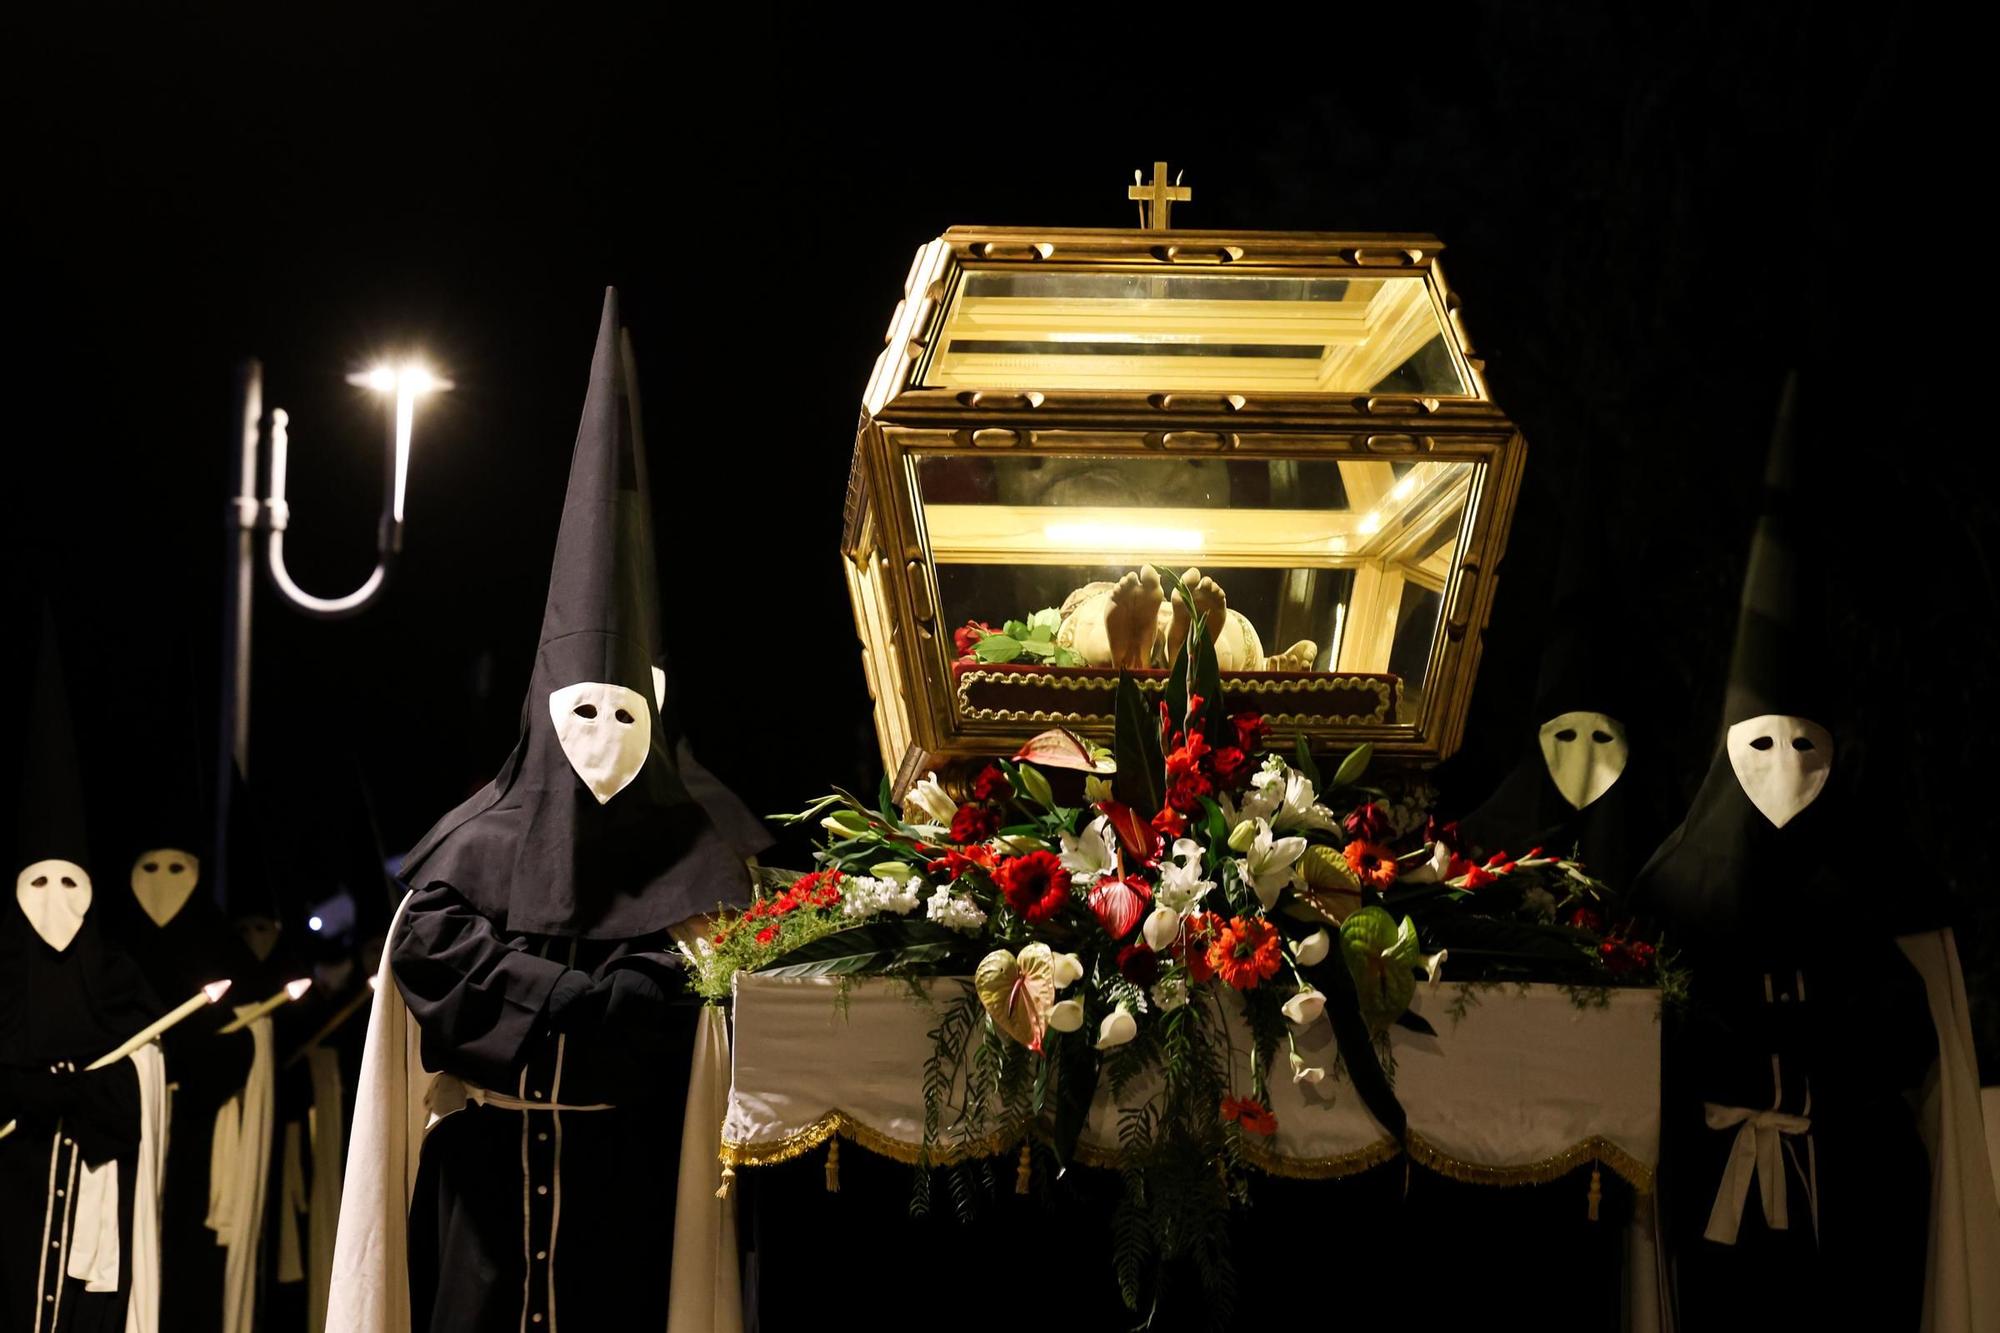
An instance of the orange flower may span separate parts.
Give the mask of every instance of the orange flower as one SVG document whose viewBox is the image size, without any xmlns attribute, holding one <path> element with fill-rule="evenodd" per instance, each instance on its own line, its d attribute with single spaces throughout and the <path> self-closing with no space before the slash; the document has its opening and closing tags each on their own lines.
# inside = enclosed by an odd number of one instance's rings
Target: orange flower
<svg viewBox="0 0 2000 1333">
<path fill-rule="evenodd" d="M 1282 962 L 1280 937 L 1275 928 L 1260 918 L 1236 917 L 1222 928 L 1209 948 L 1208 963 L 1230 985 L 1241 990 L 1251 989 L 1276 974 Z"/>
<path fill-rule="evenodd" d="M 1348 843 L 1344 851 L 1344 856 L 1349 866 L 1365 886 L 1381 891 L 1393 884 L 1397 876 L 1397 864 L 1393 853 L 1378 844 L 1358 839 Z"/>
<path fill-rule="evenodd" d="M 1238 1098 L 1230 1097 L 1223 1100 L 1220 1112 L 1222 1119 L 1238 1123 L 1244 1132 L 1265 1136 L 1273 1134 L 1278 1126 L 1274 1114 L 1254 1098 Z"/>
</svg>

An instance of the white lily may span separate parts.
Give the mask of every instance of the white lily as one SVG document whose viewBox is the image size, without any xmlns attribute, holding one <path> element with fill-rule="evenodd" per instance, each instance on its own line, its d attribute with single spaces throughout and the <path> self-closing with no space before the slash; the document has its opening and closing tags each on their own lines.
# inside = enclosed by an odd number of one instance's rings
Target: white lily
<svg viewBox="0 0 2000 1333">
<path fill-rule="evenodd" d="M 1294 949 L 1295 960 L 1301 967 L 1312 967 L 1323 961 L 1330 951 L 1330 938 L 1326 929 L 1319 929 L 1299 942 Z"/>
<path fill-rule="evenodd" d="M 1315 989 L 1307 989 L 1297 993 L 1282 1006 L 1282 1012 L 1294 1026 L 1303 1027 L 1309 1026 L 1320 1018 L 1324 1010 L 1326 996 Z"/>
<path fill-rule="evenodd" d="M 1097 880 L 1115 871 L 1118 863 L 1115 834 L 1107 818 L 1100 816 L 1085 828 L 1083 834 L 1073 835 L 1065 831 L 1059 834 L 1061 865 L 1086 887 L 1094 886 Z"/>
<path fill-rule="evenodd" d="M 1100 1026 L 1100 1033 L 1095 1045 L 1098 1050 L 1108 1050 L 1128 1043 L 1136 1038 L 1138 1029 L 1136 1019 L 1126 1008 L 1120 1007 L 1105 1017 Z"/>
<path fill-rule="evenodd" d="M 1047 1022 L 1049 1027 L 1057 1031 L 1066 1033 L 1077 1031 L 1084 1023 L 1084 1007 L 1080 1000 L 1071 999 L 1057 1002 L 1050 1009 Z"/>
<path fill-rule="evenodd" d="M 1163 861 L 1159 868 L 1159 880 L 1155 888 L 1155 901 L 1177 913 L 1183 913 L 1189 910 L 1216 886 L 1212 880 L 1202 877 L 1198 856 L 1190 863 Z"/>
<path fill-rule="evenodd" d="M 1340 826 L 1333 813 L 1319 802 L 1314 783 L 1301 772 L 1286 766 L 1281 773 L 1268 768 L 1253 777 L 1252 783 L 1272 808 L 1268 817 L 1273 828 L 1280 830 L 1304 829 L 1335 831 Z"/>
<path fill-rule="evenodd" d="M 1081 978 L 1084 970 L 1078 957 L 1072 953 L 1058 953 L 1052 955 L 1051 980 L 1056 990 L 1061 990 Z"/>
<path fill-rule="evenodd" d="M 1180 910 L 1170 906 L 1162 905 L 1154 908 L 1147 918 L 1142 928 L 1142 935 L 1148 947 L 1155 953 L 1165 953 L 1179 937 L 1181 926 Z"/>
<path fill-rule="evenodd" d="M 906 822 L 949 826 L 958 809 L 958 803 L 944 791 L 932 771 L 913 786 L 903 799 L 902 808 Z"/>
<path fill-rule="evenodd" d="M 1297 864 L 1308 846 L 1304 837 L 1274 838 L 1269 823 L 1260 819 L 1256 835 L 1246 856 L 1236 861 L 1240 875 L 1252 888 L 1265 910 L 1274 906 L 1283 890 L 1294 882 L 1298 874 Z"/>
</svg>

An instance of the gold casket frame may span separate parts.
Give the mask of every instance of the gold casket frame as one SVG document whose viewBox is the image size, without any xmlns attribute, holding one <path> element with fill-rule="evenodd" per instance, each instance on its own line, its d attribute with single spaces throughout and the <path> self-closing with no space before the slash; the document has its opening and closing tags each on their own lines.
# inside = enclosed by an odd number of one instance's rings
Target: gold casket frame
<svg viewBox="0 0 2000 1333">
<path fill-rule="evenodd" d="M 964 661 L 952 635 L 965 611 L 949 603 L 965 578 L 1024 578 L 1038 566 L 1186 561 L 1229 575 L 1239 567 L 1303 584 L 1342 581 L 1332 634 L 1313 670 L 1225 671 L 1226 708 L 1254 708 L 1321 751 L 1372 742 L 1380 758 L 1420 767 L 1448 756 L 1459 745 L 1526 450 L 1522 435 L 1492 400 L 1429 235 L 955 227 L 918 250 L 863 397 L 846 502 L 843 551 L 883 760 L 899 792 L 927 770 L 1012 751 L 1034 733 L 1059 725 L 1108 741 L 1116 671 L 1102 665 Z M 989 500 L 1051 458 L 1073 471 L 1158 478 L 1161 459 L 1204 460 L 1192 473 L 1213 478 L 1313 477 L 1343 497 L 1332 507 L 1238 508 L 1037 509 Z M 1436 616 L 1427 647 L 1415 633 L 1397 640 L 1403 671 L 1388 671 L 1385 643 L 1417 621 L 1413 604 Z M 981 608 L 1025 617 L 1035 606 Z"/>
</svg>

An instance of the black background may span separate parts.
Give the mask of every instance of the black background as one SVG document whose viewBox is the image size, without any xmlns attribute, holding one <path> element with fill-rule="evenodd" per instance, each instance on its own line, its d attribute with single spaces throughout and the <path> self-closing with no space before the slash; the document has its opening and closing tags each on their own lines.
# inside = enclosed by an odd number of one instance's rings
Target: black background
<svg viewBox="0 0 2000 1333">
<path fill-rule="evenodd" d="M 1850 853 L 1891 916 L 1942 888 L 1982 993 L 1996 943 L 1984 789 L 1996 655 L 1995 504 L 1972 400 L 1992 376 L 1952 316 L 1978 287 L 1982 252 L 1961 216 L 1982 155 L 1945 36 L 1909 6 L 1851 21 L 1808 6 L 1633 6 L 1434 5 L 1367 24 L 1336 11 L 1178 19 L 1125 9 L 1091 22 L 935 12 L 896 43 L 842 22 L 740 5 L 689 24 L 574 8 L 525 24 L 473 6 L 326 11 L 317 19 L 217 7 L 12 31 L 5 50 L 10 357 L 5 484 L 15 571 L 55 589 L 78 672 L 100 825 L 213 724 L 230 455 L 228 375 L 241 355 L 265 359 L 267 399 L 292 413 L 293 572 L 322 595 L 346 591 L 372 565 L 383 414 L 343 377 L 385 351 L 420 349 L 458 385 L 419 417 L 404 558 L 385 601 L 355 621 L 315 623 L 258 594 L 253 773 L 309 886 L 322 848 L 352 844 L 365 786 L 386 847 L 400 850 L 495 767 L 514 737 L 603 285 L 620 286 L 642 369 L 671 633 L 696 749 L 760 811 L 793 809 L 834 781 L 872 788 L 879 766 L 836 547 L 857 401 L 914 247 L 954 223 L 1128 226 L 1131 169 L 1168 157 L 1196 192 L 1175 216 L 1191 227 L 1434 231 L 1498 396 L 1533 446 L 1461 770 L 1469 796 L 1518 749 L 1557 549 L 1582 524 L 1654 629 L 1650 717 L 1691 783 L 1709 759 L 1762 454 L 1781 377 L 1796 364 L 1827 409 L 1809 446 L 1839 471 L 1843 542 L 1834 556 L 1844 778 L 1862 798 Z M 1979 1016 L 1988 1069 L 2000 1068 L 2000 1013 Z"/>
</svg>

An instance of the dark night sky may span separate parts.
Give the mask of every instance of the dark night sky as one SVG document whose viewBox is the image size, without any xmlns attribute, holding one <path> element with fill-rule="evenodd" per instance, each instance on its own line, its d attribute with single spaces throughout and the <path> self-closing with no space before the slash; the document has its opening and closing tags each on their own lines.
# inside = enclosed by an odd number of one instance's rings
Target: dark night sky
<svg viewBox="0 0 2000 1333">
<path fill-rule="evenodd" d="M 1122 186 L 1133 167 L 1167 156 L 1196 189 L 1186 225 L 1436 232 L 1497 394 L 1533 445 L 1464 764 L 1470 786 L 1514 752 L 1538 642 L 1539 593 L 1567 524 L 1590 524 L 1658 630 L 1654 725 L 1677 740 L 1690 776 L 1708 760 L 1761 457 L 1780 378 L 1795 363 L 1841 405 L 1819 442 L 1851 476 L 1852 540 L 1836 558 L 1852 780 L 1872 813 L 1854 854 L 1879 859 L 1886 905 L 1912 883 L 1946 886 L 1963 910 L 1990 898 L 1975 761 L 1993 741 L 1995 500 L 1928 419 L 1966 379 L 1943 313 L 1965 257 L 1956 142 L 1973 122 L 1934 100 L 1951 84 L 1914 9 L 1834 25 L 1801 6 L 1658 5 L 1618 17 L 1579 6 L 1425 6 L 1429 26 L 1360 30 L 1329 17 L 1271 36 L 1195 32 L 1058 55 L 1059 26 L 974 33 L 940 17 L 905 51 L 743 5 L 697 29 L 598 14 L 518 26 L 483 11 L 415 5 L 374 21 L 349 11 L 275 30 L 268 10 L 7 34 L 5 99 L 15 362 L 7 434 L 13 568 L 54 585 L 83 676 L 97 786 L 137 783 L 199 710 L 206 743 L 216 674 L 230 365 L 254 352 L 293 423 L 293 571 L 315 592 L 345 591 L 371 565 L 382 423 L 342 377 L 381 349 L 419 346 L 458 382 L 419 422 L 405 557 L 386 601 L 357 621 L 308 622 L 260 593 L 253 773 L 301 847 L 339 838 L 364 776 L 389 847 L 399 850 L 499 763 L 515 732 L 603 284 L 622 288 L 641 363 L 674 644 L 697 749 L 760 810 L 791 809 L 832 781 L 873 784 L 877 762 L 836 546 L 857 399 L 914 247 L 953 223 L 1128 226 Z M 1995 956 L 1995 915 L 1965 917 L 1968 953 Z"/>
</svg>

